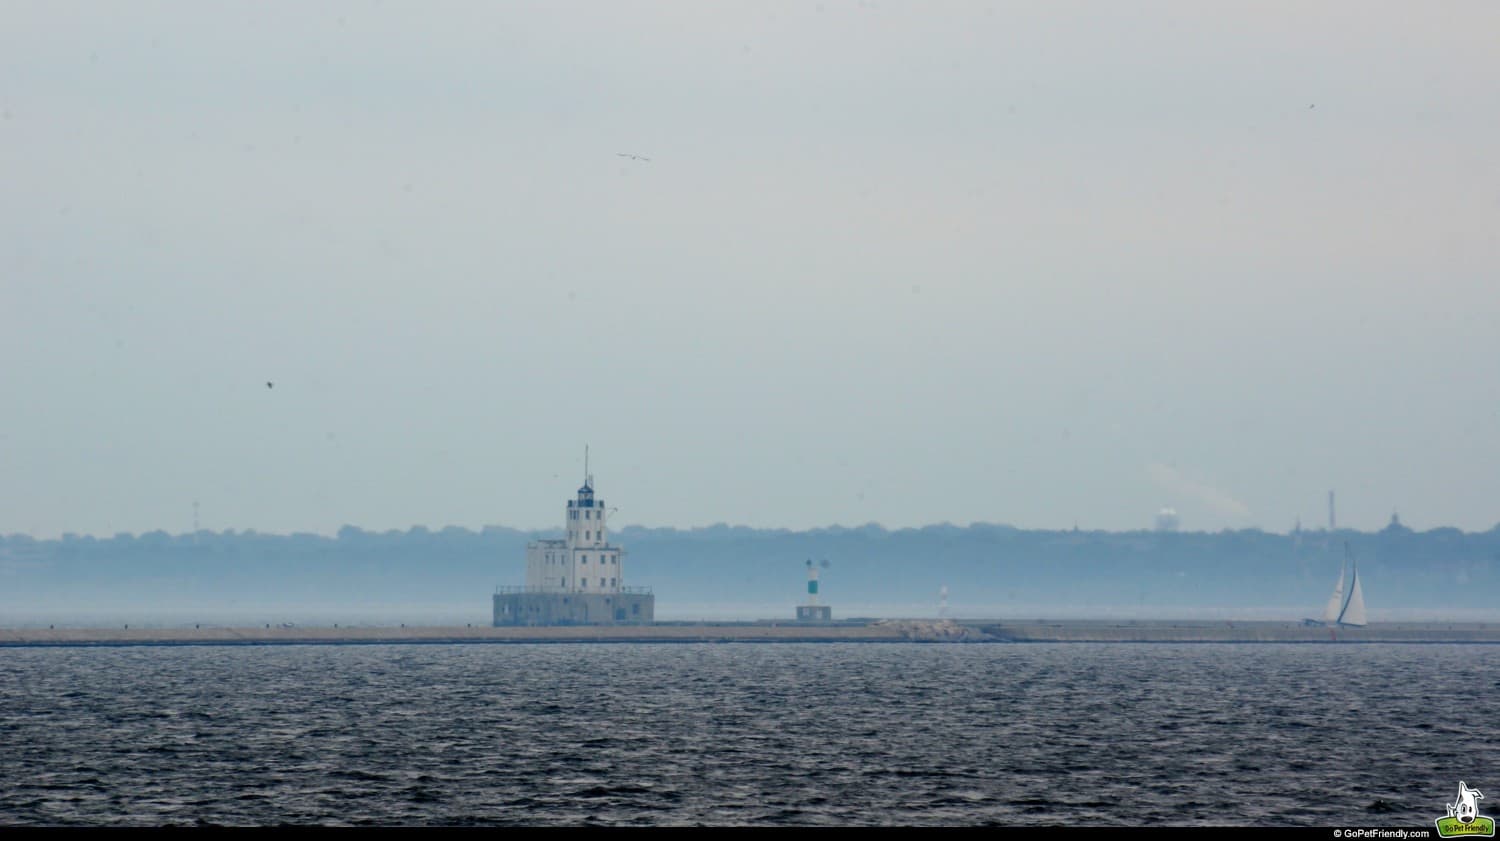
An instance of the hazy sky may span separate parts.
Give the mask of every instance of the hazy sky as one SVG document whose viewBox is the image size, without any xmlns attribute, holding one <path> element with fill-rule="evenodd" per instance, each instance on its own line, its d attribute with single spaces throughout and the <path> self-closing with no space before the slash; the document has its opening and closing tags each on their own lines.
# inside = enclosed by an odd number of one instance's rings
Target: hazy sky
<svg viewBox="0 0 1500 841">
<path fill-rule="evenodd" d="M 1340 526 L 1379 529 L 1396 509 L 1409 526 L 1490 529 L 1500 518 L 1500 5 L 1493 2 L 745 2 L 5 2 L 0 38 L 0 533 L 189 531 L 196 499 L 202 528 L 279 532 L 462 526 L 559 527 L 589 444 L 598 493 L 619 510 L 614 524 L 805 526 L 990 521 L 1026 527 L 1140 528 L 1170 505 L 1190 530 L 1323 524 L 1328 489 L 1338 490 Z"/>
</svg>

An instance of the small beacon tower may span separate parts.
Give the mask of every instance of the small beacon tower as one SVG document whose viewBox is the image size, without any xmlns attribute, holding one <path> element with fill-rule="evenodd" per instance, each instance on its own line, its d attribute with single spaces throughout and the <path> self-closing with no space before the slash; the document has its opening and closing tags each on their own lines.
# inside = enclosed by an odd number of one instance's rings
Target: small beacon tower
<svg viewBox="0 0 1500 841">
<path fill-rule="evenodd" d="M 810 558 L 806 563 L 808 574 L 807 586 L 808 598 L 807 604 L 796 606 L 797 622 L 832 622 L 831 606 L 818 604 L 818 568 Z M 828 563 L 825 559 L 821 565 L 826 568 Z"/>
<path fill-rule="evenodd" d="M 527 544 L 526 585 L 519 587 L 498 587 L 494 597 L 494 625 L 584 625 L 651 624 L 654 620 L 654 596 L 649 588 L 629 588 L 623 584 L 623 547 L 608 542 L 607 513 L 603 499 L 595 499 L 592 478 L 587 471 L 587 447 L 584 482 L 575 499 L 566 502 L 564 539 L 543 539 Z"/>
</svg>

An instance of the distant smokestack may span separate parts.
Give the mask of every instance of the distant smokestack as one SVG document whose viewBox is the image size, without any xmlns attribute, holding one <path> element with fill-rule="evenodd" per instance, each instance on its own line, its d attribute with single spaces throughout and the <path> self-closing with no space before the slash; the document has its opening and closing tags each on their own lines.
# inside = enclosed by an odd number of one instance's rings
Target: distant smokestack
<svg viewBox="0 0 1500 841">
<path fill-rule="evenodd" d="M 1335 498 L 1334 490 L 1330 490 L 1328 494 L 1328 508 L 1329 532 L 1336 531 Z"/>
</svg>

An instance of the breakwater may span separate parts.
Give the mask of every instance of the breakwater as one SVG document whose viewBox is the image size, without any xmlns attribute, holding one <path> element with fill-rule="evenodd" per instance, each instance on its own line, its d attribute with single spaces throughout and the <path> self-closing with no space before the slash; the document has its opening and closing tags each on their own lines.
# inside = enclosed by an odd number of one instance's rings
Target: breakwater
<svg viewBox="0 0 1500 841">
<path fill-rule="evenodd" d="M 517 643 L 889 642 L 958 643 L 988 642 L 1183 643 L 1500 643 L 1500 623 L 1379 623 L 1360 628 L 1330 628 L 1290 622 L 1129 621 L 1033 620 L 1017 621 L 885 620 L 817 625 L 786 623 L 665 623 L 642 626 L 499 627 L 480 626 L 448 627 L 425 626 L 327 627 L 308 626 L 212 627 L 32 628 L 0 629 L 0 647 L 179 645 L 281 645 Z"/>
<path fill-rule="evenodd" d="M 981 638 L 981 632 L 955 625 L 911 622 L 877 622 L 866 624 L 811 625 L 743 623 L 666 624 L 643 626 L 483 627 L 303 627 L 299 626 L 154 628 L 136 627 L 106 628 L 48 628 L 0 629 L 0 646 L 248 645 L 261 644 L 381 644 L 626 642 L 633 643 L 713 642 L 891 642 Z"/>
<path fill-rule="evenodd" d="M 1181 621 L 1139 620 L 1133 621 L 1030 620 L 1024 621 L 981 623 L 978 628 L 995 641 L 1022 642 L 1204 642 L 1239 643 L 1500 643 L 1500 623 L 1373 623 L 1364 627 L 1329 627 L 1282 621 Z"/>
</svg>

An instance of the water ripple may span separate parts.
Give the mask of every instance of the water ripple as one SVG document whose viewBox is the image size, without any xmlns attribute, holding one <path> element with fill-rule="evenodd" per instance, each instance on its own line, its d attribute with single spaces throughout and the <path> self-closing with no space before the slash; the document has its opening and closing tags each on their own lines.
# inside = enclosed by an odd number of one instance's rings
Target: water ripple
<svg viewBox="0 0 1500 841">
<path fill-rule="evenodd" d="M 120 649 L 8 649 L 0 657 L 0 825 L 1012 825 L 1031 824 L 1328 826 L 1364 820 L 1384 825 L 1430 825 L 1461 777 L 1478 785 L 1495 766 L 1487 756 L 1492 709 L 1464 687 L 1497 685 L 1500 651 L 1490 646 L 1098 645 L 618 645 L 201 647 Z"/>
</svg>

